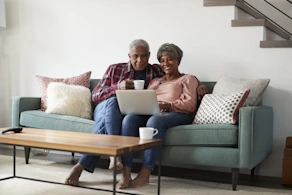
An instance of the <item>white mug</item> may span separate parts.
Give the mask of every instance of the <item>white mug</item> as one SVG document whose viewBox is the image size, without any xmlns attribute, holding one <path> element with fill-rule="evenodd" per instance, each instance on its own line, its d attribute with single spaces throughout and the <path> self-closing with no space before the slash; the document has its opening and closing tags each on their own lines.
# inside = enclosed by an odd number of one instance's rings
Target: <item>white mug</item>
<svg viewBox="0 0 292 195">
<path fill-rule="evenodd" d="M 154 137 L 157 133 L 158 135 L 158 130 L 154 128 L 150 127 L 140 127 L 139 129 L 139 133 L 140 139 L 147 140 L 153 139 L 153 135 Z"/>
<path fill-rule="evenodd" d="M 134 83 L 134 89 L 137 90 L 143 90 L 144 89 L 144 85 L 145 81 L 143 80 L 135 80 L 133 81 Z"/>
</svg>

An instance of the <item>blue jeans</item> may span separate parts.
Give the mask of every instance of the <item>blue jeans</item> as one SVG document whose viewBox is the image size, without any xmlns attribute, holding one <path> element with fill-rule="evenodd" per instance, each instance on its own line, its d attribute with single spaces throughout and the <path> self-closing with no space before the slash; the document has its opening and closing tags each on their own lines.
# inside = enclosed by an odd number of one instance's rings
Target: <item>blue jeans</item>
<svg viewBox="0 0 292 195">
<path fill-rule="evenodd" d="M 178 126 L 176 125 L 181 125 L 192 124 L 193 118 L 191 115 L 182 113 L 174 112 L 167 112 L 150 116 L 129 114 L 124 117 L 122 124 L 122 128 L 121 135 L 126 136 L 134 136 L 139 137 L 139 127 L 152 127 L 158 129 L 158 134 L 153 137 L 159 139 L 164 139 L 164 131 L 171 127 Z M 144 151 L 143 167 L 153 170 L 155 165 L 155 162 L 158 156 L 159 152 L 159 148 L 151 148 L 153 149 L 148 149 Z M 122 161 L 124 166 L 131 168 L 134 154 L 132 153 L 122 156 Z"/>
<path fill-rule="evenodd" d="M 95 124 L 94 129 L 92 133 L 97 134 L 121 135 L 121 127 L 122 121 L 124 116 L 121 114 L 116 97 L 110 97 L 110 98 L 99 103 L 96 107 L 94 111 L 94 118 Z M 97 163 L 100 158 L 100 156 L 83 154 L 79 160 L 78 163 L 84 166 L 84 169 L 89 172 L 93 173 L 95 167 Z"/>
</svg>

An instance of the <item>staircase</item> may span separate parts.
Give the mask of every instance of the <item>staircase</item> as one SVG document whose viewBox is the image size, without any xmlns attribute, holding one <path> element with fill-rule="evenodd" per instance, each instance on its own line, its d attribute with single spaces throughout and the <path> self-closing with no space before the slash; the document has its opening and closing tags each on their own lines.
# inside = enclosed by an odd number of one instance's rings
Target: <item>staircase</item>
<svg viewBox="0 0 292 195">
<path fill-rule="evenodd" d="M 231 21 L 231 27 L 261 26 L 265 27 L 264 30 L 263 41 L 260 41 L 260 48 L 292 48 L 292 34 L 281 26 L 276 23 L 267 16 L 265 15 L 246 1 L 242 0 L 204 0 L 204 6 L 235 6 L 235 19 Z M 280 12 L 283 12 L 275 7 L 267 1 L 263 1 L 273 7 L 273 8 Z M 292 18 L 284 13 L 283 14 L 291 20 L 291 27 L 292 25 Z M 292 4 L 290 0 L 287 0 L 291 6 L 292 10 Z"/>
</svg>

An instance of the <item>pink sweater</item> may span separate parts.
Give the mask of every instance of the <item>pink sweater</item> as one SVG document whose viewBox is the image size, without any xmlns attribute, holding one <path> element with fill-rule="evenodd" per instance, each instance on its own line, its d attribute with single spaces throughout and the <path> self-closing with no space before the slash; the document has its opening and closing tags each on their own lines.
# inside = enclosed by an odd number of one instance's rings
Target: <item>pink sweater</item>
<svg viewBox="0 0 292 195">
<path fill-rule="evenodd" d="M 158 101 L 161 101 L 171 103 L 171 107 L 170 111 L 173 112 L 178 112 L 190 114 L 194 113 L 196 111 L 197 101 L 197 93 L 198 81 L 196 77 L 191 75 L 185 74 L 179 78 L 172 81 L 165 82 L 163 79 L 164 77 L 160 78 L 156 78 L 151 81 L 148 87 L 148 89 L 156 90 Z"/>
</svg>

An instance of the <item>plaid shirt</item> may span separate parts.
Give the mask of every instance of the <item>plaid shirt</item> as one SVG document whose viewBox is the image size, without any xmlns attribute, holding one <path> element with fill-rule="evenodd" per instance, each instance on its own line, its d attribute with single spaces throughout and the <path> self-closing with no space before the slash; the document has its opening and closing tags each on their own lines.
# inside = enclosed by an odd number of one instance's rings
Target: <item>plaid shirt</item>
<svg viewBox="0 0 292 195">
<path fill-rule="evenodd" d="M 129 62 L 127 63 L 121 63 L 110 65 L 106 71 L 102 78 L 94 89 L 92 93 L 92 100 L 95 102 L 99 102 L 108 98 L 116 95 L 115 92 L 118 88 L 120 82 L 126 79 L 134 79 L 134 71 L 135 71 L 132 67 L 129 60 Z M 152 65 L 148 64 L 146 68 L 146 87 L 147 87 L 151 80 L 154 78 L 163 76 L 163 72 L 158 64 L 154 64 Z"/>
</svg>

